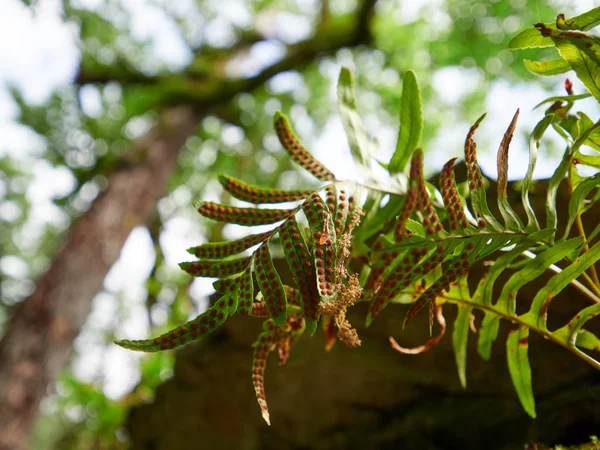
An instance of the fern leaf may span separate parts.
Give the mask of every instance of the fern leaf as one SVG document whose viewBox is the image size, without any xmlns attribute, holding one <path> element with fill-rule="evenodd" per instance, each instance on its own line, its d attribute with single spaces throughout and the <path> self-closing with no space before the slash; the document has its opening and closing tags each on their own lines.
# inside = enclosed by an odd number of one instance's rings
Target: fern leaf
<svg viewBox="0 0 600 450">
<path fill-rule="evenodd" d="M 239 299 L 238 302 L 238 313 L 243 315 L 247 315 L 251 312 L 253 304 L 254 294 L 254 287 L 252 273 L 250 264 L 243 273 L 239 279 L 239 282 L 237 294 Z"/>
<path fill-rule="evenodd" d="M 505 133 L 500 145 L 497 155 L 498 183 L 497 187 L 498 191 L 498 198 L 497 196 L 498 207 L 503 218 L 507 229 L 513 231 L 519 231 L 524 229 L 524 226 L 520 219 L 510 205 L 507 198 L 508 172 L 508 157 L 509 147 L 515 130 L 516 124 L 519 114 L 519 110 L 517 110 L 508 128 Z"/>
<path fill-rule="evenodd" d="M 478 353 L 481 357 L 483 359 L 487 361 L 490 359 L 492 346 L 493 343 L 497 337 L 500 323 L 500 319 L 495 312 L 486 311 L 479 331 L 478 346 Z"/>
<path fill-rule="evenodd" d="M 548 307 L 552 299 L 568 285 L 592 265 L 600 259 L 600 243 L 597 243 L 581 256 L 573 263 L 559 273 L 553 276 L 537 294 L 534 299 L 528 315 L 531 319 L 536 321 L 538 326 L 543 329 L 546 329 L 546 320 Z M 572 248 L 581 244 L 581 238 L 574 238 L 564 243 L 572 243 Z M 560 245 L 559 243 L 555 248 Z"/>
<path fill-rule="evenodd" d="M 532 386 L 531 373 L 528 357 L 528 346 L 529 328 L 525 326 L 521 326 L 511 331 L 507 340 L 507 358 L 510 376 L 520 401 L 524 409 L 532 418 L 536 418 L 535 403 Z"/>
<path fill-rule="evenodd" d="M 228 315 L 228 306 L 229 296 L 224 296 L 211 307 L 194 319 L 153 339 L 143 340 L 122 340 L 114 342 L 120 346 L 134 351 L 152 352 L 173 349 L 203 337 L 210 333 L 223 324 Z"/>
<path fill-rule="evenodd" d="M 337 256 L 336 237 L 335 230 L 331 214 L 319 195 L 315 193 L 305 201 L 303 206 L 303 210 L 312 232 L 313 242 L 313 255 L 317 273 L 317 288 L 322 301 L 332 301 L 336 296 L 336 274 Z"/>
<path fill-rule="evenodd" d="M 500 310 L 512 315 L 514 315 L 516 310 L 516 300 L 519 289 L 532 280 L 540 276 L 547 270 L 549 266 L 556 263 L 565 257 L 575 249 L 580 247 L 583 243 L 583 238 L 577 237 L 568 241 L 562 242 L 544 251 L 538 255 L 524 267 L 512 275 L 506 283 L 499 297 L 497 305 Z"/>
<path fill-rule="evenodd" d="M 467 168 L 468 185 L 471 192 L 471 202 L 473 209 L 474 215 L 478 222 L 478 226 L 481 228 L 488 226 L 496 231 L 504 229 L 491 213 L 487 204 L 486 194 L 485 190 L 483 177 L 477 161 L 476 150 L 476 144 L 472 137 L 484 118 L 486 117 L 484 113 L 470 129 L 465 142 L 465 147 L 464 151 Z"/>
<path fill-rule="evenodd" d="M 283 220 L 295 211 L 294 210 L 282 209 L 241 208 L 223 205 L 212 202 L 200 202 L 197 206 L 198 211 L 204 216 L 218 221 L 247 226 L 251 226 L 271 224 Z"/>
<path fill-rule="evenodd" d="M 219 175 L 218 179 L 226 191 L 227 191 L 236 198 L 250 203 L 259 204 L 284 203 L 301 200 L 309 196 L 313 192 L 308 190 L 291 191 L 287 191 L 275 189 L 268 189 L 255 186 L 249 185 L 235 178 L 224 175 Z"/>
<path fill-rule="evenodd" d="M 549 114 L 544 117 L 535 127 L 529 138 L 529 162 L 527 172 L 522 184 L 521 194 L 522 202 L 528 221 L 526 229 L 531 232 L 540 228 L 535 212 L 531 206 L 529 198 L 529 190 L 531 186 L 534 171 L 537 159 L 538 150 L 542 136 L 554 119 L 554 114 Z"/>
<path fill-rule="evenodd" d="M 461 305 L 458 310 L 458 314 L 455 320 L 452 337 L 453 339 L 453 346 L 458 373 L 460 382 L 463 389 L 466 388 L 467 383 L 466 378 L 466 371 L 467 349 L 468 336 L 473 307 Z"/>
<path fill-rule="evenodd" d="M 288 358 L 290 346 L 301 336 L 305 329 L 304 319 L 296 315 L 291 315 L 282 327 L 276 327 L 271 318 L 263 323 L 263 331 L 254 345 L 255 349 L 253 363 L 252 375 L 255 392 L 263 418 L 270 426 L 270 420 L 264 387 L 264 378 L 268 354 L 278 347 L 278 351 L 280 358 L 280 364 L 285 364 Z"/>
<path fill-rule="evenodd" d="M 241 272 L 245 270 L 250 262 L 250 257 L 222 261 L 220 260 L 210 260 L 202 261 L 184 262 L 179 264 L 180 268 L 191 275 L 197 277 L 205 277 L 224 278 Z"/>
<path fill-rule="evenodd" d="M 219 259 L 224 258 L 241 253 L 249 248 L 262 242 L 273 234 L 273 231 L 268 231 L 266 232 L 247 236 L 238 240 L 222 242 L 212 242 L 188 249 L 187 251 L 199 258 L 204 259 Z"/>
<path fill-rule="evenodd" d="M 282 145 L 288 152 L 295 162 L 321 181 L 335 181 L 335 177 L 332 172 L 328 170 L 325 166 L 318 161 L 299 143 L 298 139 L 291 129 L 287 119 L 280 111 L 275 113 L 274 120 L 275 129 L 278 137 Z"/>
<path fill-rule="evenodd" d="M 257 282 L 260 289 L 263 294 L 266 304 L 272 319 L 275 324 L 280 326 L 284 324 L 287 316 L 286 311 L 286 304 L 287 304 L 285 291 L 282 283 L 273 263 L 268 246 L 268 240 L 259 247 L 256 253 L 255 260 L 255 269 Z"/>
<path fill-rule="evenodd" d="M 458 190 L 455 179 L 454 170 L 454 164 L 457 158 L 453 158 L 444 165 L 440 175 L 440 183 L 442 190 L 442 196 L 448 216 L 449 228 L 449 233 L 465 233 L 469 226 L 469 223 L 465 216 L 464 207 L 458 194 Z"/>
<path fill-rule="evenodd" d="M 316 272 L 314 263 L 311 252 L 303 237 L 298 224 L 294 216 L 292 216 L 279 228 L 279 234 L 281 238 L 284 254 L 288 263 L 293 278 L 301 293 L 301 305 L 303 309 L 306 321 L 307 328 L 312 335 L 316 329 L 318 317 L 319 295 L 316 278 Z"/>
</svg>

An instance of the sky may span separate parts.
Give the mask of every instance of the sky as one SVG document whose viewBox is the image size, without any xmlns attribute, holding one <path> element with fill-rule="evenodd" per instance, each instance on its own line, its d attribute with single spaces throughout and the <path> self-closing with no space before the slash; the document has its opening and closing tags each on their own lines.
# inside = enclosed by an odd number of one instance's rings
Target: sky
<svg viewBox="0 0 600 450">
<path fill-rule="evenodd" d="M 15 120 L 18 111 L 8 89 L 17 89 L 28 103 L 42 104 L 53 91 L 69 84 L 75 75 L 79 61 L 79 53 L 76 28 L 62 22 L 59 0 L 39 0 L 34 14 L 18 0 L 3 0 L 0 9 L 0 86 L 0 155 L 7 154 L 33 168 L 34 179 L 28 188 L 28 196 L 33 202 L 31 221 L 24 230 L 32 236 L 41 230 L 44 223 L 51 222 L 68 226 L 68 220 L 52 202 L 52 198 L 64 195 L 72 190 L 75 181 L 66 169 L 53 167 L 38 156 L 44 153 L 44 140 Z M 101 331 L 114 325 L 111 321 L 124 301 L 130 310 L 129 318 L 118 327 L 122 338 L 146 338 L 150 333 L 143 304 L 146 296 L 144 283 L 154 263 L 154 253 L 148 230 L 138 226 L 131 234 L 117 262 L 106 277 L 105 290 L 96 297 L 88 325 L 75 344 L 79 354 L 74 363 L 74 370 L 81 379 L 91 381 L 101 378 L 104 390 L 109 397 L 117 398 L 128 392 L 138 380 L 137 361 L 139 355 L 115 346 L 105 347 Z M 174 69 L 185 65 L 191 57 L 190 51 L 172 22 L 149 0 L 121 0 L 126 10 L 133 13 L 131 25 L 135 38 L 152 42 L 149 48 L 153 58 Z M 517 108 L 522 108 L 516 137 L 524 130 L 530 130 L 543 114 L 542 110 L 531 113 L 532 107 L 548 94 L 540 88 L 525 84 L 510 85 L 502 80 L 493 84 L 486 101 L 488 116 L 478 133 L 482 136 L 501 136 Z M 185 249 L 202 242 L 190 243 L 189 237 L 203 238 L 193 231 L 194 224 L 182 217 L 174 217 L 166 222 L 161 241 L 168 264 L 175 269 L 178 262 L 189 259 Z M 325 164 L 335 167 L 336 176 L 353 179 L 355 172 L 350 164 L 340 164 L 345 158 L 328 150 L 345 140 L 340 119 L 332 116 L 323 134 L 315 140 L 314 153 Z M 434 80 L 440 103 L 451 104 L 468 93 L 470 84 L 475 84 L 478 74 L 455 68 L 443 68 L 436 73 Z M 427 152 L 425 165 L 435 169 L 460 152 L 469 124 L 444 128 L 431 147 L 441 149 Z M 310 24 L 281 15 L 256 24 L 275 37 L 289 43 L 304 38 L 310 31 Z M 281 56 L 282 45 L 272 42 L 254 48 L 248 58 L 239 61 L 231 69 L 235 74 L 252 74 Z M 230 37 L 227 23 L 247 24 L 252 19 L 241 2 L 232 0 L 238 7 L 222 7 L 223 20 L 204 24 L 212 29 L 211 37 L 226 42 Z M 511 149 L 510 178 L 522 178 L 527 166 L 527 142 L 516 138 Z M 367 120 L 367 126 L 378 138 L 383 155 L 390 156 L 395 144 L 396 130 L 379 129 Z M 194 282 L 191 292 L 199 311 L 206 306 L 206 295 L 211 292 L 210 280 Z M 18 260 L 0 258 L 0 270 L 26 278 L 26 271 Z M 484 169 L 491 177 L 495 175 L 495 152 L 486 152 L 480 160 Z M 546 158 L 541 160 L 536 173 L 538 177 L 549 176 L 557 160 Z M 565 2 L 571 11 L 583 11 L 595 5 L 593 0 Z M 82 94 L 83 106 L 92 112 L 99 102 L 91 90 Z M 291 77 L 274 80 L 274 88 L 286 89 L 298 82 Z M 80 0 L 74 4 L 94 9 L 103 7 L 103 0 Z M 326 64 L 322 71 L 327 78 L 337 79 L 339 66 Z M 182 0 L 175 6 L 183 15 L 190 0 Z M 596 112 L 593 101 L 581 105 L 584 111 Z M 0 214 L 11 214 L 8 210 L 0 205 Z M 332 84 L 331 99 L 335 102 L 335 86 Z M 313 2 L 307 0 L 304 7 L 314 7 Z M 583 88 L 576 84 L 575 89 L 582 93 Z M 181 203 L 187 203 L 183 190 Z M 448 149 L 455 149 L 455 154 L 449 154 Z"/>
</svg>

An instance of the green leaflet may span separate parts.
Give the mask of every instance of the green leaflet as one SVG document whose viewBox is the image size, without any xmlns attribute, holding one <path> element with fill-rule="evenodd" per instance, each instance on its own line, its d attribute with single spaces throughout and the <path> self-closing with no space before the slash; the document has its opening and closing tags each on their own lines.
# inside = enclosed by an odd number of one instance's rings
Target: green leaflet
<svg viewBox="0 0 600 450">
<path fill-rule="evenodd" d="M 562 58 L 567 61 L 582 82 L 595 98 L 600 102 L 600 60 L 597 53 L 600 49 L 600 41 L 596 38 L 581 33 L 569 31 L 567 32 L 553 32 L 546 28 L 541 28 L 541 33 L 552 33 L 549 34 Z"/>
<path fill-rule="evenodd" d="M 524 58 L 523 62 L 526 68 L 532 73 L 538 75 L 549 76 L 561 74 L 571 70 L 570 64 L 562 58 L 556 58 L 556 59 L 541 61 L 533 61 L 525 59 Z"/>
<path fill-rule="evenodd" d="M 522 31 L 509 42 L 508 48 L 514 50 L 519 49 L 552 47 L 553 43 L 551 38 L 543 36 L 538 29 L 533 26 Z M 553 24 L 544 24 L 551 28 L 556 26 Z"/>
<path fill-rule="evenodd" d="M 524 229 L 522 222 L 510 205 L 507 198 L 508 170 L 508 156 L 509 148 L 514 132 L 519 114 L 518 109 L 505 133 L 500 145 L 497 155 L 498 183 L 497 185 L 498 193 L 497 201 L 500 212 L 505 222 L 506 228 L 512 231 L 519 231 Z"/>
<path fill-rule="evenodd" d="M 572 163 L 573 156 L 569 148 L 567 148 L 559 165 L 550 179 L 548 185 L 546 204 L 546 211 L 547 221 L 546 228 L 557 228 L 557 217 L 556 198 L 559 185 L 563 180 L 567 174 Z M 553 238 L 550 242 L 553 243 Z"/>
<path fill-rule="evenodd" d="M 516 329 L 511 330 L 507 342 L 507 358 L 509 371 L 515 390 L 524 409 L 531 418 L 536 418 L 535 406 L 535 402 L 533 394 L 531 371 L 528 358 L 528 344 L 529 330 L 526 326 L 522 326 Z"/>
<path fill-rule="evenodd" d="M 596 351 L 600 351 L 600 339 L 594 334 L 584 329 L 579 329 L 581 330 L 577 333 L 576 342 L 576 347 Z"/>
<path fill-rule="evenodd" d="M 528 219 L 526 230 L 530 232 L 539 228 L 539 224 L 536 217 L 535 212 L 531 206 L 529 198 L 529 192 L 537 159 L 538 151 L 541 139 L 548 127 L 554 119 L 554 114 L 549 114 L 544 117 L 535 127 L 530 136 L 529 143 L 529 160 L 528 169 L 522 185 L 521 194 L 522 203 Z"/>
<path fill-rule="evenodd" d="M 274 118 L 274 124 L 277 135 L 282 145 L 288 152 L 295 162 L 321 181 L 335 181 L 335 177 L 332 172 L 328 170 L 325 166 L 318 161 L 302 146 L 293 132 L 286 117 L 280 111 L 276 111 Z"/>
<path fill-rule="evenodd" d="M 284 288 L 280 278 L 273 264 L 268 245 L 270 241 L 266 241 L 259 248 L 255 254 L 255 271 L 257 283 L 263 296 L 270 315 L 274 323 L 279 326 L 283 325 L 287 320 L 286 306 L 287 302 Z"/>
<path fill-rule="evenodd" d="M 546 329 L 546 323 L 547 311 L 550 301 L 570 283 L 585 271 L 589 267 L 600 259 L 600 243 L 597 243 L 584 253 L 572 264 L 567 267 L 559 273 L 553 276 L 541 290 L 537 294 L 532 303 L 531 308 L 527 316 L 542 329 Z M 582 243 L 582 238 L 575 238 L 565 242 L 572 244 L 572 250 L 576 249 Z M 555 248 L 562 244 L 556 246 Z"/>
<path fill-rule="evenodd" d="M 504 311 L 513 316 L 516 310 L 516 299 L 518 290 L 530 281 L 540 276 L 547 270 L 549 266 L 556 263 L 564 258 L 575 249 L 583 244 L 583 238 L 578 237 L 565 241 L 561 242 L 539 254 L 520 270 L 513 274 L 505 284 L 497 303 L 499 310 Z M 552 279 L 556 279 L 555 275 Z"/>
<path fill-rule="evenodd" d="M 217 301 L 216 303 L 194 319 L 153 339 L 143 340 L 126 340 L 114 341 L 117 345 L 131 350 L 147 352 L 153 352 L 172 349 L 201 338 L 214 331 L 225 322 L 228 315 L 230 297 L 226 295 Z"/>
<path fill-rule="evenodd" d="M 218 221 L 247 226 L 265 225 L 274 223 L 286 219 L 295 210 L 281 209 L 243 208 L 223 205 L 212 202 L 199 202 L 196 206 L 200 214 L 204 216 Z"/>
<path fill-rule="evenodd" d="M 536 232 L 529 236 L 524 237 L 516 236 L 511 242 L 516 244 L 514 248 L 496 259 L 484 278 L 481 279 L 476 290 L 476 295 L 480 295 L 482 300 L 482 304 L 487 305 L 491 305 L 493 301 L 493 295 L 494 283 L 502 273 L 506 270 L 508 266 L 526 250 L 538 242 L 543 241 L 547 239 L 554 234 L 554 230 L 547 229 Z"/>
<path fill-rule="evenodd" d="M 273 234 L 273 231 L 268 231 L 263 233 L 247 236 L 238 240 L 222 242 L 212 242 L 188 249 L 187 251 L 192 254 L 201 259 L 219 259 L 224 258 L 241 253 L 249 248 L 262 242 Z"/>
<path fill-rule="evenodd" d="M 363 127 L 362 120 L 359 116 L 352 73 L 348 68 L 343 67 L 340 73 L 337 86 L 338 104 L 340 115 L 348 140 L 352 156 L 359 169 L 359 172 L 363 178 L 371 179 L 371 170 L 372 144 Z"/>
<path fill-rule="evenodd" d="M 567 239 L 569 235 L 571 228 L 575 221 L 579 212 L 580 212 L 584 202 L 589 193 L 600 185 L 600 175 L 595 175 L 588 178 L 579 184 L 573 192 L 569 201 L 568 213 L 569 215 L 568 220 L 563 239 Z"/>
<path fill-rule="evenodd" d="M 582 130 L 587 130 L 593 128 L 589 134 L 588 132 L 586 140 L 581 145 L 587 145 L 595 150 L 600 151 L 600 129 L 594 123 L 586 114 L 582 112 L 578 112 L 577 114 L 580 118 L 579 122 Z"/>
<path fill-rule="evenodd" d="M 561 102 L 565 101 L 571 103 L 577 100 L 584 99 L 591 97 L 591 94 L 585 93 L 586 94 L 572 95 L 560 96 L 556 96 L 550 97 L 537 104 L 534 108 L 535 109 L 545 104 L 550 103 Z"/>
<path fill-rule="evenodd" d="M 250 203 L 259 204 L 283 203 L 301 200 L 309 196 L 313 191 L 287 191 L 275 189 L 270 189 L 249 185 L 235 178 L 224 175 L 218 175 L 218 179 L 226 191 L 236 198 Z"/>
<path fill-rule="evenodd" d="M 478 352 L 482 359 L 488 361 L 491 356 L 492 345 L 498 334 L 500 322 L 500 318 L 493 312 L 486 311 L 480 328 L 478 332 L 479 336 L 478 341 Z"/>
<path fill-rule="evenodd" d="M 422 104 L 420 88 L 414 71 L 410 70 L 403 75 L 403 83 L 400 114 L 400 128 L 395 151 L 390 161 L 388 168 L 391 174 L 403 171 L 412 154 L 419 145 L 423 128 Z"/>
<path fill-rule="evenodd" d="M 578 152 L 575 156 L 575 161 L 577 164 L 581 164 L 599 169 L 600 169 L 600 156 L 596 156 L 581 154 L 583 153 Z"/>
<path fill-rule="evenodd" d="M 553 44 L 551 38 L 543 36 L 537 27 L 541 25 L 552 30 L 557 30 L 557 24 L 546 23 L 548 24 L 536 24 L 536 26 L 528 28 L 521 32 L 510 41 L 508 45 L 508 49 L 515 49 L 536 48 L 551 47 Z M 600 22 L 600 8 L 596 8 L 578 16 L 565 20 L 563 15 L 557 17 L 557 22 L 564 26 L 563 24 L 570 24 L 566 27 L 572 30 L 579 30 L 584 31 L 596 27 Z"/>
<path fill-rule="evenodd" d="M 467 383 L 466 376 L 467 347 L 469 330 L 472 312 L 473 307 L 463 306 L 459 306 L 457 318 L 456 319 L 454 325 L 452 338 L 459 379 L 463 388 L 466 388 Z"/>
</svg>

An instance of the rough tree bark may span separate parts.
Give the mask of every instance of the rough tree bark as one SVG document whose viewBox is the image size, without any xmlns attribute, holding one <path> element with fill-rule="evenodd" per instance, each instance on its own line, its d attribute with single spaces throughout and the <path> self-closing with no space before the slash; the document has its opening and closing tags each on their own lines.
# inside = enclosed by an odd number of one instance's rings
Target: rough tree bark
<svg viewBox="0 0 600 450">
<path fill-rule="evenodd" d="M 0 449 L 16 449 L 25 447 L 31 426 L 38 413 L 38 406 L 48 387 L 68 361 L 73 342 L 90 311 L 92 299 L 101 287 L 106 274 L 117 258 L 128 235 L 136 225 L 145 224 L 152 215 L 157 202 L 164 193 L 169 175 L 175 167 L 178 153 L 182 145 L 192 133 L 202 114 L 225 105 L 238 93 L 251 91 L 282 71 L 299 69 L 322 54 L 329 54 L 343 47 L 366 44 L 370 41 L 369 23 L 376 0 L 364 0 L 357 12 L 355 22 L 341 27 L 323 27 L 309 40 L 288 46 L 286 57 L 252 77 L 241 80 L 228 80 L 223 77 L 205 80 L 204 84 L 197 80 L 184 80 L 173 89 L 168 91 L 160 78 L 137 77 L 132 81 L 137 84 L 154 85 L 165 93 L 160 123 L 136 143 L 124 160 L 124 168 L 110 177 L 107 188 L 94 202 L 90 210 L 72 225 L 61 248 L 47 271 L 38 282 L 34 293 L 22 303 L 11 319 L 8 329 L 0 344 Z M 128 79 L 120 80 L 117 73 L 98 75 L 81 72 L 78 83 L 132 82 Z M 225 55 L 236 56 L 234 52 L 223 51 Z"/>
<path fill-rule="evenodd" d="M 105 275 L 119 256 L 123 244 L 134 227 L 145 223 L 155 208 L 157 201 L 164 195 L 169 175 L 175 167 L 179 150 L 196 126 L 199 115 L 186 106 L 164 111 L 158 125 L 137 143 L 129 154 L 126 165 L 109 179 L 107 188 L 96 200 L 89 211 L 74 223 L 48 271 L 38 281 L 35 292 L 22 304 L 11 319 L 10 326 L 0 345 L 0 448 L 16 448 L 23 445 L 29 429 L 37 414 L 38 405 L 48 385 L 65 365 L 72 349 L 72 344 L 89 314 L 93 297 L 101 288 Z"/>
</svg>

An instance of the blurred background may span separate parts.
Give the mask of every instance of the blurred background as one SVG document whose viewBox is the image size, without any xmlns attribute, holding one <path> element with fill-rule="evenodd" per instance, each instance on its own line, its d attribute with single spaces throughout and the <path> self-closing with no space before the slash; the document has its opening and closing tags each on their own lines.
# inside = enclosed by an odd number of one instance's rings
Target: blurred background
<svg viewBox="0 0 600 450">
<path fill-rule="evenodd" d="M 203 219 L 193 209 L 194 200 L 228 201 L 216 179 L 216 173 L 228 173 L 249 183 L 286 188 L 307 188 L 315 185 L 287 160 L 272 129 L 272 114 L 278 109 L 288 114 L 304 145 L 341 179 L 355 176 L 336 106 L 335 85 L 341 66 L 349 66 L 355 73 L 359 108 L 368 132 L 378 140 L 382 160 L 391 156 L 397 135 L 402 72 L 415 69 L 423 92 L 425 166 L 431 176 L 451 157 L 460 156 L 467 128 L 484 112 L 489 113 L 477 135 L 482 166 L 487 175 L 495 177 L 495 150 L 516 108 L 522 112 L 511 152 L 511 178 L 523 177 L 526 169 L 528 133 L 544 113 L 532 107 L 550 95 L 564 95 L 564 77 L 537 78 L 525 71 L 521 58 L 543 57 L 545 50 L 515 53 L 506 49 L 511 36 L 536 22 L 551 22 L 560 11 L 571 17 L 594 7 L 594 0 L 486 0 L 475 2 L 452 0 L 177 0 L 3 0 L 0 5 L 0 335 L 4 336 L 0 349 L 0 400 L 17 405 L 9 411 L 16 425 L 1 430 L 36 449 L 127 448 L 133 443 L 125 422 L 133 406 L 154 400 L 156 387 L 173 377 L 174 353 L 140 355 L 112 345 L 114 338 L 139 339 L 159 333 L 203 311 L 213 290 L 210 279 L 191 280 L 176 264 L 189 259 L 186 249 L 208 241 L 240 237 L 240 230 Z M 14 368 L 19 356 L 8 351 L 38 329 L 43 337 L 35 344 L 34 373 L 26 383 L 27 370 Z M 563 149 L 558 141 L 546 140 L 541 150 L 537 178 L 549 177 Z M 32 319 L 29 303 L 42 305 L 46 320 Z M 593 101 L 578 106 L 598 118 Z M 26 386 L 23 398 L 11 398 L 20 386 Z M 584 90 L 575 82 L 575 94 Z"/>
</svg>

